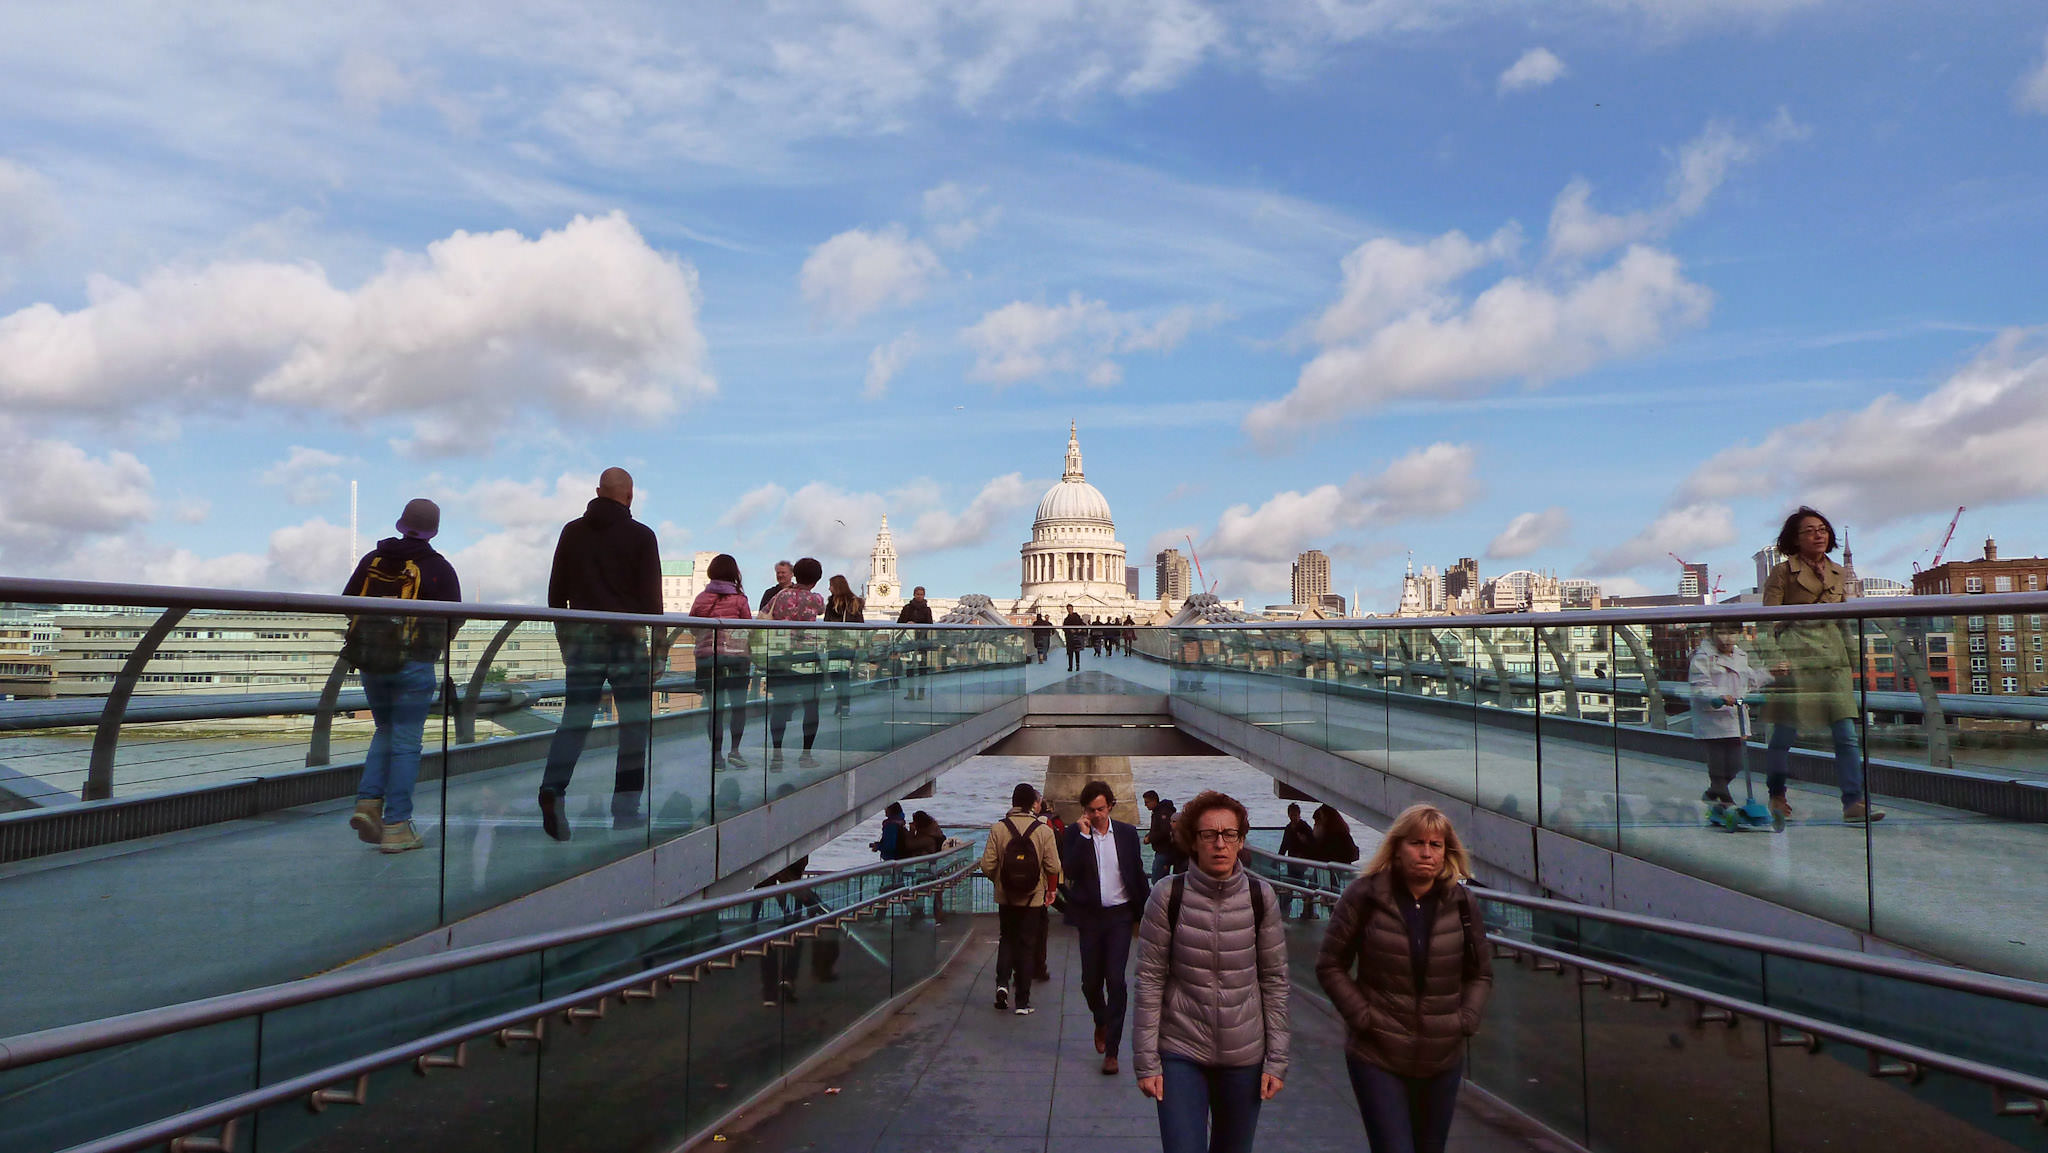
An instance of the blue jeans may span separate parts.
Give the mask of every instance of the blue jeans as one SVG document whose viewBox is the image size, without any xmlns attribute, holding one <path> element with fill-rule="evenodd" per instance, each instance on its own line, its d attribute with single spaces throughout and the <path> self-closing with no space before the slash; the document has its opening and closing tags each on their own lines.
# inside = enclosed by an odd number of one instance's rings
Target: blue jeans
<svg viewBox="0 0 2048 1153">
<path fill-rule="evenodd" d="M 358 799 L 383 799 L 383 821 L 388 824 L 411 819 L 413 808 L 413 793 L 420 765 L 424 722 L 432 704 L 436 683 L 436 664 L 431 661 L 406 662 L 396 672 L 385 674 L 363 672 L 359 676 L 375 725 L 358 788 Z"/>
<path fill-rule="evenodd" d="M 1164 1098 L 1157 1103 L 1163 1153 L 1251 1153 L 1261 1103 L 1260 1092 L 1262 1065 L 1234 1067 L 1204 1066 L 1177 1055 L 1161 1054 Z"/>
<path fill-rule="evenodd" d="M 1431 1077 L 1411 1078 L 1397 1075 L 1347 1055 L 1346 1064 L 1372 1153 L 1444 1153 L 1453 1120 L 1456 1098 L 1462 1079 L 1462 1065 Z"/>
<path fill-rule="evenodd" d="M 1837 772 L 1842 804 L 1845 808 L 1865 799 L 1862 757 L 1858 742 L 1856 721 L 1850 717 L 1832 721 L 1831 729 L 1835 751 Z M 1773 726 L 1766 753 L 1767 789 L 1772 796 L 1784 796 L 1789 772 L 1789 750 L 1798 738 L 1798 730 L 1790 725 L 1780 723 Z"/>
</svg>

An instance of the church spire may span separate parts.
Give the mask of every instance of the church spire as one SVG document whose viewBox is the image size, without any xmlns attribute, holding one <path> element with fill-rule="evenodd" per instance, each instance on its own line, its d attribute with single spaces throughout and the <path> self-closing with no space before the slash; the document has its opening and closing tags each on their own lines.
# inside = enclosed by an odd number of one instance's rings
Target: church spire
<svg viewBox="0 0 2048 1153">
<path fill-rule="evenodd" d="M 1065 467 L 1062 478 L 1063 481 L 1079 481 L 1084 480 L 1081 451 L 1078 444 L 1077 422 L 1070 422 L 1070 437 L 1066 452 Z"/>
</svg>

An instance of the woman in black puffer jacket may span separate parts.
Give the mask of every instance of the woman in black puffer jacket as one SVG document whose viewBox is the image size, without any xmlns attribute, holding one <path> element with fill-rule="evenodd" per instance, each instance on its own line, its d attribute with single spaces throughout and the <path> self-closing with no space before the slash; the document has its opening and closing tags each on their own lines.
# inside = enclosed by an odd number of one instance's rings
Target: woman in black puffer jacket
<svg viewBox="0 0 2048 1153">
<path fill-rule="evenodd" d="M 1346 1063 L 1373 1153 L 1442 1153 L 1446 1146 L 1462 1072 L 1465 1038 L 1476 1032 L 1492 983 L 1490 956 L 1477 903 L 1461 882 L 1469 875 L 1469 860 L 1448 818 L 1434 806 L 1413 805 L 1399 816 L 1363 872 L 1347 888 L 1334 911 L 1316 964 L 1319 981 L 1347 1023 Z"/>
</svg>

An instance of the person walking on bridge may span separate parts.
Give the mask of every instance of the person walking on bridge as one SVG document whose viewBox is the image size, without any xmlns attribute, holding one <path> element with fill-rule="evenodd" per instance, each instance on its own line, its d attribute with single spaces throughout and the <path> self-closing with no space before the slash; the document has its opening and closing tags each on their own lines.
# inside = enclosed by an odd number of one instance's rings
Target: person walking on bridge
<svg viewBox="0 0 2048 1153">
<path fill-rule="evenodd" d="M 1152 864 L 1148 874 L 1148 881 L 1155 883 L 1170 872 L 1180 872 L 1186 868 L 1186 859 L 1175 844 L 1174 824 L 1176 812 L 1175 803 L 1169 799 L 1162 799 L 1156 790 L 1147 790 L 1142 796 L 1142 803 L 1151 815 L 1145 842 L 1153 849 Z"/>
<path fill-rule="evenodd" d="M 1117 798 L 1106 781 L 1088 781 L 1079 794 L 1084 819 L 1067 829 L 1060 839 L 1060 855 L 1065 884 L 1065 920 L 1079 931 L 1082 993 L 1093 1017 L 1095 1050 L 1103 1056 L 1102 1073 L 1116 1075 L 1128 1000 L 1126 974 L 1136 913 L 1143 909 L 1149 894 L 1136 827 L 1110 817 Z"/>
<path fill-rule="evenodd" d="M 728 767 L 737 770 L 748 768 L 742 749 L 747 713 L 747 689 L 750 679 L 750 631 L 713 627 L 694 630 L 696 685 L 706 707 L 712 771 L 716 773 Z M 737 561 L 732 555 L 720 553 L 707 566 L 708 583 L 694 601 L 689 615 L 697 618 L 750 620 L 750 615 Z M 730 738 L 731 754 L 729 759 L 722 754 L 721 721 Z"/>
<path fill-rule="evenodd" d="M 1067 653 L 1067 671 L 1079 671 L 1081 667 L 1080 655 L 1082 647 L 1087 644 L 1090 632 L 1085 621 L 1069 603 L 1062 625 L 1064 632 L 1063 638 Z"/>
<path fill-rule="evenodd" d="M 1347 1026 L 1346 1063 L 1372 1153 L 1443 1153 L 1451 1127 L 1467 1038 L 1476 1033 L 1492 984 L 1490 953 L 1477 903 L 1462 883 L 1469 875 L 1469 858 L 1448 818 L 1433 806 L 1418 804 L 1401 812 L 1359 877 L 1350 883 L 1333 911 L 1316 964 L 1317 978 Z"/>
<path fill-rule="evenodd" d="M 1769 623 L 1758 638 L 1775 682 L 1765 697 L 1764 714 L 1772 726 L 1766 752 L 1768 803 L 1774 816 L 1783 819 L 1794 813 L 1786 792 L 1791 748 L 1801 733 L 1829 732 L 1832 738 L 1844 822 L 1857 825 L 1883 819 L 1885 812 L 1871 808 L 1865 795 L 1862 752 L 1858 740 L 1859 706 L 1854 667 L 1860 645 L 1844 620 L 1794 620 Z M 1787 558 L 1769 571 L 1761 597 L 1765 606 L 1842 603 L 1846 596 L 1845 570 L 1827 557 L 1838 545 L 1831 522 L 1815 509 L 1803 505 L 1784 521 L 1776 545 Z"/>
<path fill-rule="evenodd" d="M 388 617 L 368 626 L 353 621 L 349 629 L 359 648 L 358 676 L 375 725 L 359 782 L 357 802 L 349 823 L 360 839 L 386 853 L 404 852 L 424 845 L 412 821 L 414 792 L 422 751 L 424 724 L 441 677 L 436 667 L 459 623 L 436 617 Z M 434 502 L 421 497 L 408 502 L 396 524 L 397 536 L 382 540 L 361 559 L 343 588 L 343 595 L 460 602 L 460 585 L 454 569 L 429 543 L 439 530 L 440 510 Z"/>
<path fill-rule="evenodd" d="M 904 700 L 924 699 L 925 694 L 922 678 L 928 675 L 932 634 L 929 630 L 914 630 L 909 637 L 909 660 L 905 669 L 906 689 Z M 913 597 L 899 611 L 898 624 L 932 624 L 934 619 L 923 585 L 913 588 Z"/>
<path fill-rule="evenodd" d="M 1033 814 L 1039 798 L 1036 787 L 1020 782 L 1015 788 L 1009 813 L 990 827 L 980 869 L 994 884 L 998 906 L 999 940 L 996 959 L 995 1007 L 1000 1011 L 1014 1007 L 1015 1015 L 1030 1015 L 1034 957 L 1050 893 L 1060 880 L 1059 848 L 1051 826 Z"/>
<path fill-rule="evenodd" d="M 551 741 L 538 799 L 544 831 L 556 841 L 568 841 L 571 835 L 563 798 L 579 759 L 604 689 L 609 684 L 618 720 L 616 765 L 611 809 L 615 829 L 639 823 L 650 730 L 652 670 L 659 653 L 650 648 L 650 630 L 640 625 L 568 623 L 555 627 L 567 671 L 562 715 Z M 660 559 L 655 533 L 632 518 L 633 478 L 624 468 L 605 468 L 585 513 L 562 528 L 553 560 L 548 593 L 549 607 L 605 612 L 659 614 L 663 611 Z M 656 631 L 651 638 L 659 645 L 666 634 Z"/>
<path fill-rule="evenodd" d="M 1252 876 L 1239 859 L 1250 820 L 1241 802 L 1211 789 L 1191 798 L 1176 822 L 1176 834 L 1194 867 L 1151 891 L 1140 928 L 1133 1055 L 1139 1090 L 1156 1101 L 1163 1153 L 1248 1153 L 1252 1148 L 1261 1103 L 1281 1091 L 1288 1068 L 1289 1046 L 1287 950 L 1283 927 L 1270 886 Z"/>
</svg>

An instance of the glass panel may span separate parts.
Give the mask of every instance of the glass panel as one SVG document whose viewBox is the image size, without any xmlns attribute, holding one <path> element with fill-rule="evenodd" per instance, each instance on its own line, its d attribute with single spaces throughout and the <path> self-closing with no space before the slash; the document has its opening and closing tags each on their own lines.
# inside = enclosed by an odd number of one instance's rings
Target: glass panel
<svg viewBox="0 0 2048 1153">
<path fill-rule="evenodd" d="M 1799 1048 L 1772 1049 L 1771 1121 L 1777 1148 L 1789 1150 L 1820 1149 L 1962 1149 L 1991 1151 L 2048 1149 L 2048 1130 L 2027 1117 L 1993 1117 L 1991 1093 L 1981 1084 L 1930 1071 L 1918 1085 L 1907 1085 L 1902 1079 L 1871 1077 L 1868 1050 L 1829 1041 L 1812 1055 Z"/>
<path fill-rule="evenodd" d="M 451 921 L 648 847 L 646 780 L 652 733 L 652 633 L 648 628 L 610 625 L 547 625 L 545 631 L 517 627 L 509 635 L 524 644 L 555 645 L 562 679 L 535 679 L 518 686 L 506 703 L 521 706 L 496 717 L 500 725 L 526 728 L 525 734 L 496 740 L 485 757 L 504 765 L 471 788 L 451 792 L 452 819 L 475 830 L 466 853 L 452 853 L 446 908 Z M 556 792 L 569 841 L 553 840 L 542 831 L 534 799 L 543 789 Z M 682 718 L 663 718 L 664 731 L 678 731 Z M 496 634 L 503 625 L 477 621 L 473 627 Z"/>
<path fill-rule="evenodd" d="M 2034 980 L 2048 980 L 2048 936 L 2018 927 L 2048 924 L 2048 894 L 2038 882 L 2037 862 L 2048 849 L 2038 800 L 2048 776 L 2048 697 L 2008 694 L 2002 673 L 1994 671 L 1981 690 L 1972 675 L 1955 669 L 1974 660 L 1963 618 L 1916 617 L 1863 623 L 1862 638 L 1869 682 L 1865 717 L 1869 785 L 1889 818 L 1869 826 L 1872 930 L 1881 937 L 1959 963 Z M 2040 615 L 2015 614 L 1988 618 L 1991 626 L 2014 625 L 2014 633 L 1988 632 L 1986 649 L 1999 650 L 2008 640 L 2025 653 L 2020 687 L 2037 686 L 2043 679 L 2032 675 Z M 1982 658 L 1996 671 L 2007 658 L 1994 651 Z M 1995 903 L 1968 894 L 1999 893 Z M 1929 867 L 1939 858 L 1954 862 L 1951 867 Z"/>
<path fill-rule="evenodd" d="M 1584 1140 L 1586 1079 L 1580 998 L 1572 980 L 1503 959 L 1493 962 L 1494 984 L 1481 1027 L 1469 1045 L 1469 1074 L 1474 1082 L 1569 1138 Z"/>
<path fill-rule="evenodd" d="M 1332 753 L 1374 768 L 1387 768 L 1388 722 L 1387 695 L 1382 674 L 1386 658 L 1383 632 L 1342 630 L 1332 633 L 1338 660 L 1338 679 L 1329 706 L 1327 718 L 1327 746 Z"/>
<path fill-rule="evenodd" d="M 1477 802 L 1484 807 L 1532 824 L 1537 814 L 1538 764 L 1535 672 L 1538 643 L 1532 628 L 1487 628 L 1472 630 L 1477 708 L 1476 726 Z"/>
<path fill-rule="evenodd" d="M 1542 825 L 1612 848 L 1616 843 L 1616 787 L 1609 630 L 1605 625 L 1538 626 L 1537 676 L 1541 690 L 1538 721 Z"/>
<path fill-rule="evenodd" d="M 541 993 L 539 957 L 518 957 L 275 1011 L 263 1017 L 262 1084 L 273 1084 L 423 1036 L 537 1002 Z M 373 1074 L 368 1110 L 339 1106 L 315 1114 L 300 1099 L 263 1111 L 258 1124 L 259 1146 L 266 1149 L 290 1149 L 318 1137 L 353 1130 L 362 1115 L 410 1111 L 418 1099 L 414 1090 L 428 1089 L 428 1101 L 442 1096 L 407 1065 Z M 475 1057 L 492 1044 L 488 1038 L 468 1044 L 467 1056 Z M 468 1073 L 449 1070 L 439 1077 L 466 1077 Z M 371 1132 L 380 1129 L 387 1121 L 369 1124 Z M 495 1124 L 512 1124 L 502 1116 Z"/>
<path fill-rule="evenodd" d="M 1388 700 L 1391 773 L 1463 799 L 1472 799 L 1476 774 L 1476 750 L 1473 713 L 1464 656 L 1470 640 L 1465 629 L 1404 629 L 1391 634 L 1402 674 Z"/>
<path fill-rule="evenodd" d="M 1613 989 L 1583 988 L 1588 1145 L 1595 1150 L 1665 1150 L 1681 1143 L 1686 1149 L 1744 1151 L 1772 1147 L 1770 1080 L 1763 1029 L 1756 1021 L 1698 1023 L 1692 1004 L 1676 1000 L 1664 1005 L 1630 1000 L 1630 989 L 1618 984 Z"/>
<path fill-rule="evenodd" d="M 697 630 L 669 628 L 667 658 L 659 670 L 654 686 L 652 731 L 649 756 L 647 812 L 652 844 L 663 842 L 712 823 L 713 752 L 709 738 L 715 727 L 722 745 L 729 731 L 730 706 L 742 693 L 746 673 L 735 654 L 721 658 L 716 643 L 726 630 L 714 629 Z M 727 701 L 720 704 L 718 689 L 722 679 Z"/>
<path fill-rule="evenodd" d="M 271 1153 L 293 1150 L 305 1153 L 401 1153 L 421 1149 L 462 1153 L 495 1153 L 535 1149 L 537 1047 L 523 1042 L 501 1047 L 488 1037 L 468 1042 L 463 1069 L 435 1069 L 423 1078 L 408 1064 L 371 1074 L 367 1107 L 335 1105 L 314 1116 L 303 1101 L 294 1101 L 261 1112 L 253 1144 L 237 1143 L 236 1148 Z"/>
<path fill-rule="evenodd" d="M 256 1058 L 259 1051 L 257 1021 L 250 1019 L 217 1024 L 110 1050 L 87 1053 L 27 1067 L 0 1071 L 0 1129 L 10 1153 L 35 1153 L 66 1148 L 256 1088 Z"/>
</svg>

